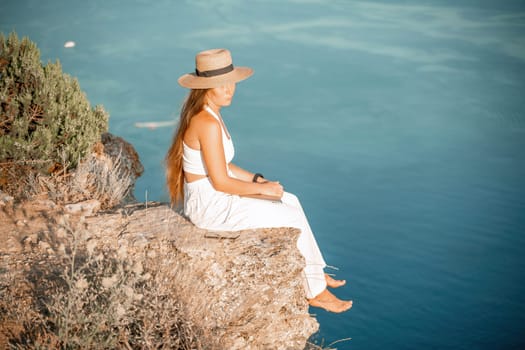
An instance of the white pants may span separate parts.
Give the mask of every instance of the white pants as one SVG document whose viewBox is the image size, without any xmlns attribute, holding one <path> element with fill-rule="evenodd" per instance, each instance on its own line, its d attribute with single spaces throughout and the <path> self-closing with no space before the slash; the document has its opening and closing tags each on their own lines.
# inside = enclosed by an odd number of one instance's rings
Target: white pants
<svg viewBox="0 0 525 350">
<path fill-rule="evenodd" d="M 184 183 L 184 213 L 197 227 L 210 230 L 234 231 L 248 229 L 279 227 L 293 227 L 302 230 L 297 242 L 297 247 L 305 258 L 306 266 L 304 270 L 305 278 L 305 290 L 307 298 L 313 298 L 326 288 L 326 282 L 323 269 L 326 265 L 299 201 L 295 195 L 285 192 L 282 198 L 282 202 L 275 202 L 238 196 L 216 191 L 207 177 L 190 183 Z"/>
</svg>

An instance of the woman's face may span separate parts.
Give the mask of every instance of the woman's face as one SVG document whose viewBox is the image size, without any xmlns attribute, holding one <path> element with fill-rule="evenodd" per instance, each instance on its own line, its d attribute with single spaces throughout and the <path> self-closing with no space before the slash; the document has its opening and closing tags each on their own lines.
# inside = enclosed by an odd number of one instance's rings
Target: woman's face
<svg viewBox="0 0 525 350">
<path fill-rule="evenodd" d="M 236 84 L 234 83 L 230 83 L 225 85 L 208 90 L 207 95 L 207 102 L 211 107 L 215 107 L 219 108 L 225 106 L 229 106 L 233 97 L 235 92 Z"/>
</svg>

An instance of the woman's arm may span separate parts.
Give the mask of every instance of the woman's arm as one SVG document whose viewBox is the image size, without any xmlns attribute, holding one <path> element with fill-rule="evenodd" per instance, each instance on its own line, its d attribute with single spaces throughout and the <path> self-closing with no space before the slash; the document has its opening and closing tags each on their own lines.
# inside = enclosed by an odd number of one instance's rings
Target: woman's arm
<svg viewBox="0 0 525 350">
<path fill-rule="evenodd" d="M 229 167 L 235 176 L 237 178 L 244 181 L 248 182 L 252 182 L 255 174 L 256 173 L 252 173 L 238 166 L 233 163 L 229 163 Z M 268 181 L 267 179 L 260 177 L 257 180 L 258 183 L 263 183 Z"/>
<path fill-rule="evenodd" d="M 220 123 L 211 117 L 200 120 L 198 132 L 198 136 L 202 154 L 208 173 L 211 182 L 215 189 L 222 192 L 239 195 L 261 194 L 281 197 L 283 193 L 283 188 L 278 182 L 253 183 L 251 179 L 244 181 L 249 172 L 245 171 L 241 175 L 241 179 L 232 178 L 228 175 L 222 140 L 222 132 Z M 234 166 L 236 170 L 241 168 Z"/>
</svg>

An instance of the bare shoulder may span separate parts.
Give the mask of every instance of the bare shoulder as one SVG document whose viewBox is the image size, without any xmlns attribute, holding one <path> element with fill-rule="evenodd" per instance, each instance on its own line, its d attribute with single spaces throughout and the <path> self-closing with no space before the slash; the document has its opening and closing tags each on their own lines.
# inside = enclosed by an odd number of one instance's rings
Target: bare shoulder
<svg viewBox="0 0 525 350">
<path fill-rule="evenodd" d="M 190 127 L 194 127 L 199 128 L 204 127 L 213 127 L 213 125 L 218 125 L 218 121 L 212 116 L 208 113 L 206 111 L 202 110 L 191 118 Z"/>
<path fill-rule="evenodd" d="M 219 122 L 215 118 L 205 111 L 203 110 L 194 116 L 191 121 L 190 127 L 195 133 L 199 135 L 212 133 L 213 134 L 220 133 L 221 128 Z"/>
<path fill-rule="evenodd" d="M 216 119 L 208 113 L 204 111 L 201 111 L 192 118 L 189 126 L 185 133 L 184 138 L 184 142 L 189 146 L 195 149 L 200 149 L 203 141 L 210 140 L 210 141 L 215 140 L 221 135 L 221 129 L 220 125 Z"/>
</svg>

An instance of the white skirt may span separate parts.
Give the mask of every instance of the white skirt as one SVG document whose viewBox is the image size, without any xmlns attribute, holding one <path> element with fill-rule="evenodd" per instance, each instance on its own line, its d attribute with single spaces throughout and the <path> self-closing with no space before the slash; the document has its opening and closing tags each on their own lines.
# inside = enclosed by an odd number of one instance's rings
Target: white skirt
<svg viewBox="0 0 525 350">
<path fill-rule="evenodd" d="M 306 264 L 304 271 L 305 277 L 305 290 L 307 298 L 313 298 L 326 289 L 326 281 L 323 269 L 326 265 L 298 198 L 292 194 L 285 191 L 281 202 L 276 202 L 237 196 L 215 190 L 207 177 L 184 185 L 184 213 L 197 227 L 210 230 L 231 231 L 250 229 L 280 227 L 292 227 L 300 229 L 301 233 L 297 242 L 297 247 L 304 257 Z"/>
</svg>

